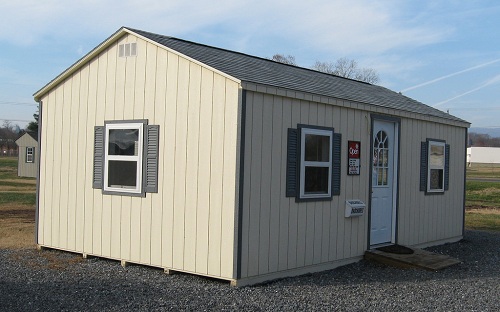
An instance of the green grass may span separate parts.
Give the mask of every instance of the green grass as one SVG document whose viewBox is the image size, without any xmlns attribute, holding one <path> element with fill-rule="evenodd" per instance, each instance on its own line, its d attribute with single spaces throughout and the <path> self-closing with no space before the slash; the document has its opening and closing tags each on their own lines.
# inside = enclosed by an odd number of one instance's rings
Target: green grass
<svg viewBox="0 0 500 312">
<path fill-rule="evenodd" d="M 17 167 L 18 161 L 17 157 L 0 157 L 0 168 L 14 168 L 17 172 Z"/>
<path fill-rule="evenodd" d="M 0 180 L 11 179 L 18 179 L 17 172 L 17 158 L 13 157 L 0 157 Z"/>
<path fill-rule="evenodd" d="M 0 157 L 0 186 L 5 190 L 0 192 L 0 205 L 11 204 L 34 205 L 36 200 L 36 187 L 35 183 L 36 179 L 33 178 L 17 177 L 17 163 L 18 161 L 16 157 Z M 21 192 L 15 192 L 11 189 L 17 189 Z M 26 183 L 27 180 L 33 183 Z"/>
<path fill-rule="evenodd" d="M 500 206 L 500 182 L 476 181 L 466 181 L 466 208 L 478 208 L 478 210 L 470 210 L 466 211 L 465 220 L 465 226 L 470 229 L 481 230 L 500 231 L 500 213 L 498 213 Z M 471 175 L 468 168 L 467 175 L 468 177 L 491 178 L 500 178 L 500 176 L 496 170 L 492 171 L 487 167 L 481 167 Z"/>
<path fill-rule="evenodd" d="M 466 181 L 466 206 L 494 207 L 500 207 L 500 182 L 469 181 Z"/>
<path fill-rule="evenodd" d="M 25 193 L 5 192 L 1 192 L 0 195 L 0 205 L 3 204 L 10 204 L 14 203 L 28 205 L 34 205 L 36 201 L 36 195 L 33 191 L 33 193 Z"/>
<path fill-rule="evenodd" d="M 18 162 L 17 158 L 13 157 L 0 157 L 0 185 L 7 185 L 5 180 L 32 181 L 36 181 L 36 178 L 26 177 L 19 177 L 17 174 L 17 166 Z M 20 184 L 21 187 L 24 184 Z"/>
</svg>

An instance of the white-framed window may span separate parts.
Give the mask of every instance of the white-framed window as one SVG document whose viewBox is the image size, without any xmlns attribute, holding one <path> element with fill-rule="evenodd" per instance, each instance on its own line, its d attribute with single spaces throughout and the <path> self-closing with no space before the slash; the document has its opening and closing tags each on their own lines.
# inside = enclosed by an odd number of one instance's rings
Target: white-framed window
<svg viewBox="0 0 500 312">
<path fill-rule="evenodd" d="M 427 192 L 444 192 L 445 186 L 445 165 L 446 153 L 445 142 L 436 141 L 428 140 L 428 162 L 427 185 Z"/>
<path fill-rule="evenodd" d="M 105 124 L 104 135 L 104 181 L 103 190 L 107 192 L 114 192 L 138 194 L 142 193 L 143 167 L 144 128 L 144 123 L 134 122 L 114 122 Z"/>
<path fill-rule="evenodd" d="M 33 163 L 34 161 L 34 154 L 35 148 L 33 147 L 26 147 L 26 163 Z"/>
<path fill-rule="evenodd" d="M 332 154 L 333 134 L 332 130 L 302 127 L 300 133 L 300 182 L 299 180 L 300 199 L 307 199 L 328 198 L 332 198 Z"/>
</svg>

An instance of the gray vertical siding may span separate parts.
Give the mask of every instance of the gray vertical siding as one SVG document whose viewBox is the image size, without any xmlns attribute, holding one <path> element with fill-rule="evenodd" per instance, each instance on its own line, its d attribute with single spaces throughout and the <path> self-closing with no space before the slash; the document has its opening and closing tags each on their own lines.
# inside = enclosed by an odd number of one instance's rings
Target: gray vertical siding
<svg viewBox="0 0 500 312">
<path fill-rule="evenodd" d="M 397 243 L 411 245 L 422 245 L 460 237 L 462 232 L 463 204 L 463 156 L 464 148 L 463 138 L 466 128 L 436 123 L 432 120 L 420 120 L 385 109 L 364 110 L 365 105 L 344 101 L 321 98 L 299 93 L 255 86 L 250 86 L 247 96 L 244 178 L 242 217 L 241 278 L 249 278 L 294 270 L 351 259 L 360 259 L 368 245 L 368 211 L 362 217 L 344 218 L 345 199 L 359 199 L 369 203 L 370 135 L 370 114 L 375 113 L 395 116 L 401 118 L 399 200 Z M 298 123 L 331 127 L 342 134 L 342 147 L 341 194 L 330 201 L 306 202 L 297 203 L 294 198 L 285 197 L 286 189 L 286 140 L 288 128 L 296 128 Z M 419 190 L 420 142 L 427 138 L 445 140 L 451 147 L 450 190 L 441 195 L 427 195 Z M 361 141 L 361 174 L 357 176 L 347 176 L 347 140 Z"/>
<path fill-rule="evenodd" d="M 398 234 L 398 243 L 410 245 L 424 245 L 462 235 L 464 175 L 464 162 L 463 153 L 465 149 L 464 137 L 466 129 L 428 122 L 408 119 L 402 119 L 401 132 L 401 161 L 405 164 L 400 166 L 400 174 L 399 213 L 400 211 Z M 450 188 L 444 194 L 436 195 L 427 195 L 419 190 L 419 181 L 418 177 L 420 158 L 420 142 L 426 141 L 426 138 L 444 140 L 450 145 Z M 407 144 L 413 139 L 415 144 Z"/>
<path fill-rule="evenodd" d="M 361 256 L 365 250 L 366 240 L 367 215 L 358 218 L 348 219 L 344 218 L 345 199 L 359 198 L 367 202 L 368 186 L 358 182 L 368 180 L 368 151 L 369 134 L 362 129 L 367 129 L 366 112 L 314 102 L 312 97 L 301 100 L 255 92 L 247 92 L 245 164 L 243 197 L 242 240 L 242 278 L 268 274 Z M 335 195 L 332 201 L 307 202 L 296 203 L 294 198 L 285 197 L 286 189 L 286 140 L 288 128 L 296 128 L 298 123 L 331 127 L 343 134 L 342 151 L 342 177 L 343 185 L 340 197 Z M 362 158 L 362 174 L 358 176 L 347 176 L 346 160 L 347 150 L 347 139 L 362 141 L 362 150 L 366 152 Z"/>
</svg>

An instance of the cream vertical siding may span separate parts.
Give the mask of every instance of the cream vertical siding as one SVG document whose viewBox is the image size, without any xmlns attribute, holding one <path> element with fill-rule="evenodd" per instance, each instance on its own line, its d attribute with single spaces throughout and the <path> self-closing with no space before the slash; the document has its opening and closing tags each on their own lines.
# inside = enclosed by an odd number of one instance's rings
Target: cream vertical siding
<svg viewBox="0 0 500 312">
<path fill-rule="evenodd" d="M 369 186 L 371 151 L 370 143 L 372 114 L 399 118 L 400 135 L 399 184 L 396 239 L 398 244 L 413 245 L 428 245 L 461 238 L 463 225 L 464 157 L 466 128 L 441 124 L 399 116 L 396 112 L 380 109 L 375 112 L 364 111 L 361 104 L 337 100 L 325 100 L 304 94 L 257 86 L 246 93 L 246 112 L 243 203 L 241 208 L 242 223 L 240 279 L 257 279 L 264 275 L 276 277 L 289 275 L 298 272 L 315 271 L 317 267 L 333 266 L 360 259 L 368 247 L 369 215 L 367 210 L 362 217 L 344 218 L 345 199 L 360 199 L 368 205 L 370 193 Z M 304 124 L 331 127 L 342 135 L 341 194 L 330 201 L 306 202 L 297 203 L 294 198 L 285 197 L 286 182 L 287 128 L 297 128 L 297 124 Z M 441 195 L 427 195 L 419 190 L 420 158 L 420 143 L 428 138 L 443 140 L 451 146 L 450 156 L 450 189 Z M 347 144 L 348 140 L 361 141 L 361 175 L 347 176 Z"/>
<path fill-rule="evenodd" d="M 42 127 L 42 141 L 43 147 L 41 166 L 38 243 L 44 246 L 227 279 L 233 279 L 234 263 L 236 186 L 239 83 L 197 63 L 132 35 L 125 35 L 43 96 Z M 94 126 L 103 125 L 106 120 L 126 120 L 147 119 L 150 124 L 160 125 L 159 193 L 147 193 L 145 198 L 102 194 L 101 189 L 92 189 Z M 137 42 L 137 57 L 118 58 L 118 43 Z"/>
<path fill-rule="evenodd" d="M 19 150 L 18 157 L 18 176 L 23 177 L 36 177 L 38 172 L 38 164 L 39 154 L 38 156 L 39 151 L 38 142 L 34 139 L 28 134 L 25 134 L 15 141 L 18 146 Z M 26 160 L 27 155 L 26 150 L 27 147 L 34 147 L 34 155 L 33 162 L 28 163 Z"/>
</svg>

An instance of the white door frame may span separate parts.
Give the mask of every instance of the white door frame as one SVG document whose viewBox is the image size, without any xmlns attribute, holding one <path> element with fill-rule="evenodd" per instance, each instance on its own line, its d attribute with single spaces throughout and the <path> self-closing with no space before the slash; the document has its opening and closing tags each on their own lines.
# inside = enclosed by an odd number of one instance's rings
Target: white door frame
<svg viewBox="0 0 500 312">
<path fill-rule="evenodd" d="M 378 244 L 372 245 L 370 237 L 371 233 L 372 211 L 372 195 L 373 187 L 372 183 L 373 175 L 372 177 L 373 169 L 373 149 L 374 151 L 373 142 L 375 133 L 375 122 L 390 123 L 394 126 L 394 135 L 393 142 L 394 146 L 393 153 L 393 168 L 392 191 L 392 211 L 391 234 L 391 241 L 384 244 L 396 244 L 397 220 L 398 193 L 399 191 L 398 187 L 399 175 L 399 147 L 400 125 L 400 119 L 383 116 L 372 116 L 371 122 L 370 157 L 370 179 L 369 183 L 370 187 L 370 203 L 369 212 L 368 241 L 368 246 L 369 248 Z"/>
</svg>

